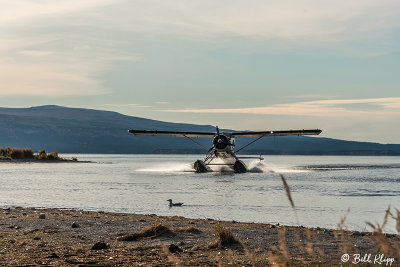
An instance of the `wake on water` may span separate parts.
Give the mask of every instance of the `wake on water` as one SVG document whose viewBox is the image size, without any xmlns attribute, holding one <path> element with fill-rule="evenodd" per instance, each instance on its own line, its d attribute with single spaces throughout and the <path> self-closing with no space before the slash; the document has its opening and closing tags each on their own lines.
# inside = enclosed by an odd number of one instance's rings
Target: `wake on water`
<svg viewBox="0 0 400 267">
<path fill-rule="evenodd" d="M 146 172 L 194 172 L 194 169 L 192 165 L 193 164 L 185 163 L 169 162 L 171 163 L 154 164 L 156 165 L 150 167 L 137 169 L 137 171 Z"/>
<path fill-rule="evenodd" d="M 258 160 L 254 160 L 247 163 L 248 173 L 280 173 L 303 172 L 308 172 L 308 170 L 293 169 L 289 167 L 283 166 L 272 166 L 268 165 L 264 162 Z M 137 169 L 137 171 L 146 172 L 195 172 L 193 164 L 189 163 L 184 163 L 170 162 L 168 163 L 156 164 L 150 167 L 143 168 Z M 233 169 L 231 167 L 222 165 L 215 165 L 211 167 L 213 172 L 228 173 L 233 172 Z"/>
</svg>

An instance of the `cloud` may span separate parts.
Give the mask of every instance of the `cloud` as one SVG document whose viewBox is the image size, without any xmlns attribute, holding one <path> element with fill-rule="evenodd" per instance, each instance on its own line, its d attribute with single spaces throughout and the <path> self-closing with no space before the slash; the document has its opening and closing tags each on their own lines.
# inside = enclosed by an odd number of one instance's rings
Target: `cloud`
<svg viewBox="0 0 400 267">
<path fill-rule="evenodd" d="M 109 93 L 108 89 L 104 88 L 99 80 L 82 75 L 79 69 L 71 69 L 55 64 L 37 64 L 16 62 L 18 63 L 0 61 L 0 73 L 2 73 L 0 80 L 1 85 L 0 96 L 41 96 L 46 97 L 65 96 L 96 95 Z"/>
<path fill-rule="evenodd" d="M 104 104 L 105 106 L 114 107 L 135 107 L 139 105 L 140 104 L 136 104 L 132 103 L 133 104 Z"/>
<path fill-rule="evenodd" d="M 400 26 L 400 1 L 390 0 L 383 2 L 379 0 L 352 1 L 340 0 L 329 2 L 316 0 L 282 1 L 272 1 L 256 0 L 252 1 L 228 0 L 215 1 L 157 0 L 136 1 L 118 0 L 72 0 L 68 1 L 50 0 L 23 0 L 19 1 L 4 1 L 0 10 L 0 69 L 2 70 L 0 95 L 82 95 L 103 94 L 111 91 L 105 87 L 102 78 L 106 72 L 122 61 L 146 62 L 146 58 L 136 50 L 135 44 L 143 38 L 150 40 L 164 40 L 166 36 L 199 40 L 225 41 L 256 40 L 270 41 L 279 40 L 295 42 L 336 42 L 344 40 L 362 40 L 390 32 Z M 357 48 L 352 53 L 359 53 L 363 56 L 378 55 L 385 53 L 378 48 L 372 47 L 365 53 Z M 277 112 L 285 109 L 285 106 L 274 106 Z"/>
<path fill-rule="evenodd" d="M 321 94 L 316 93 L 314 94 L 308 94 L 294 95 L 290 95 L 284 96 L 285 98 L 290 99 L 298 99 L 296 100 L 305 99 L 303 100 L 310 99 L 331 99 L 337 97 L 337 95 L 333 94 L 319 93 Z"/>
<path fill-rule="evenodd" d="M 35 20 L 42 19 L 46 17 L 50 17 L 53 18 L 62 15 L 93 9 L 94 8 L 110 4 L 114 1 L 108 0 L 84 0 L 86 1 L 76 0 L 63 1 L 57 0 L 43 0 L 39 1 L 31 0 L 21 0 L 19 1 L 11 1 L 3 2 L 0 11 L 0 25 L 4 25 L 4 23 L 10 23 L 22 25 L 30 21 Z"/>
<path fill-rule="evenodd" d="M 105 104 L 105 106 L 121 108 L 150 108 L 153 106 L 148 105 L 134 104 Z"/>
<path fill-rule="evenodd" d="M 135 107 L 142 108 L 150 108 L 154 106 L 148 105 L 139 105 Z"/>
<path fill-rule="evenodd" d="M 279 104 L 263 107 L 234 108 L 216 109 L 190 109 L 162 110 L 165 112 L 192 113 L 207 113 L 230 114 L 253 114 L 276 115 L 304 116 L 319 117 L 335 117 L 358 116 L 365 116 L 400 115 L 400 97 L 394 97 L 390 98 L 381 98 L 359 99 L 344 99 L 324 100 L 308 101 L 283 104 Z"/>
<path fill-rule="evenodd" d="M 209 0 L 197 1 L 175 0 L 168 1 L 160 0 L 134 1 L 113 0 L 59 1 L 53 0 L 33 1 L 25 0 L 16 2 L 12 1 L 2 5 L 0 12 L 0 28 L 10 28 L 20 26 L 63 26 L 97 28 L 106 31 L 137 32 L 160 35 L 170 35 L 194 38 L 209 39 L 223 39 L 231 37 L 244 37 L 287 40 L 301 40 L 305 41 L 316 40 L 324 42 L 331 41 L 353 40 L 359 38 L 361 34 L 366 33 L 369 37 L 372 31 L 379 35 L 382 30 L 400 27 L 400 2 L 396 0 L 388 0 L 384 2 L 377 0 L 353 1 L 339 0 L 332 2 L 313 0 L 301 0 L 297 1 L 285 0 L 280 1 L 266 0 L 254 0 L 250 2 L 241 0 L 225 0 L 215 1 Z M 374 50 L 373 54 L 382 53 Z"/>
<path fill-rule="evenodd" d="M 153 32 L 204 38 L 216 38 L 223 39 L 230 36 L 292 40 L 303 40 L 334 41 L 358 38 L 360 33 L 368 33 L 385 29 L 398 27 L 400 23 L 400 2 L 396 0 L 391 0 L 383 2 L 379 0 L 353 1 L 339 0 L 332 2 L 312 0 L 289 1 L 291 0 L 276 1 L 254 0 L 250 2 L 237 0 L 233 1 L 229 0 L 213 1 L 209 0 L 197 1 L 173 0 L 175 1 L 150 0 L 146 1 L 132 1 L 114 6 L 110 10 L 120 14 L 109 22 L 111 27 L 119 26 L 128 31 Z"/>
<path fill-rule="evenodd" d="M 26 56 L 40 57 L 50 55 L 54 52 L 48 51 L 32 50 L 22 50 L 24 51 L 19 51 L 18 54 Z"/>
<path fill-rule="evenodd" d="M 90 0 L 84 1 L 72 0 L 67 2 L 50 0 L 34 1 L 23 0 L 2 4 L 0 11 L 0 82 L 1 86 L 0 96 L 42 96 L 47 97 L 70 96 L 97 95 L 106 94 L 112 91 L 104 85 L 102 77 L 115 61 L 142 61 L 143 59 L 138 55 L 117 50 L 116 42 L 106 41 L 98 34 L 91 34 L 84 30 L 87 24 L 82 21 L 91 21 L 87 17 L 100 8 L 115 2 L 107 0 Z"/>
</svg>

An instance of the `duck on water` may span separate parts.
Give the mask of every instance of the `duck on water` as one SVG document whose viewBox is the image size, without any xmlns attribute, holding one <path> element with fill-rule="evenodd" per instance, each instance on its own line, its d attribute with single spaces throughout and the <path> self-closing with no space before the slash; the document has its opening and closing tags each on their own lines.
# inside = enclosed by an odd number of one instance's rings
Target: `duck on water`
<svg viewBox="0 0 400 267">
<path fill-rule="evenodd" d="M 167 201 L 169 201 L 169 207 L 177 206 L 181 206 L 184 204 L 182 203 L 174 203 L 173 204 L 172 199 L 168 199 Z"/>
</svg>

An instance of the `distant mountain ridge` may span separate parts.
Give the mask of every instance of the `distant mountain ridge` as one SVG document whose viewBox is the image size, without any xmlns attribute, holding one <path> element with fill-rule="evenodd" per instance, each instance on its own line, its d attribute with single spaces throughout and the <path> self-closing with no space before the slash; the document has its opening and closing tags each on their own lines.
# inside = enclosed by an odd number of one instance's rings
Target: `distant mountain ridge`
<svg viewBox="0 0 400 267">
<path fill-rule="evenodd" d="M 0 108 L 0 147 L 29 147 L 35 150 L 44 149 L 51 151 L 57 151 L 61 153 L 205 153 L 205 151 L 186 138 L 134 136 L 128 133 L 129 129 L 166 130 L 185 131 L 215 131 L 215 127 L 210 125 L 200 125 L 166 122 L 124 115 L 116 112 L 81 108 L 72 108 L 50 105 L 36 107 L 24 108 Z M 265 138 L 243 150 L 243 154 L 297 154 L 306 155 L 310 154 L 319 155 L 400 155 L 400 144 L 384 144 L 365 142 L 346 141 L 328 138 L 300 136 L 301 137 L 281 137 Z M 211 140 L 206 138 L 199 138 L 199 142 L 207 147 L 211 147 Z M 235 139 L 238 148 L 250 140 L 246 139 Z"/>
</svg>

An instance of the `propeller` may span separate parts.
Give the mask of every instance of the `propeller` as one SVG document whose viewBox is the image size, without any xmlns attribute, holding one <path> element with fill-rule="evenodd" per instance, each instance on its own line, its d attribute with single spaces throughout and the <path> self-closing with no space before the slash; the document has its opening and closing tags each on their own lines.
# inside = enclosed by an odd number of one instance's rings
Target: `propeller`
<svg viewBox="0 0 400 267">
<path fill-rule="evenodd" d="M 220 134 L 218 126 L 216 126 L 216 129 L 218 140 L 217 142 L 220 143 L 224 142 L 223 141 L 220 136 Z"/>
<path fill-rule="evenodd" d="M 225 148 L 228 144 L 229 142 L 227 138 L 225 136 L 221 135 L 219 129 L 217 125 L 216 127 L 216 131 L 217 135 L 214 138 L 213 143 L 213 147 L 212 147 L 208 150 L 210 151 L 215 148 L 221 149 Z"/>
<path fill-rule="evenodd" d="M 222 142 L 222 141 L 219 136 L 220 134 L 218 126 L 216 126 L 216 133 L 217 133 L 216 137 L 218 137 L 218 142 L 217 140 L 218 143 Z M 209 152 L 213 150 L 214 148 L 214 143 L 213 146 L 208 150 Z"/>
</svg>

